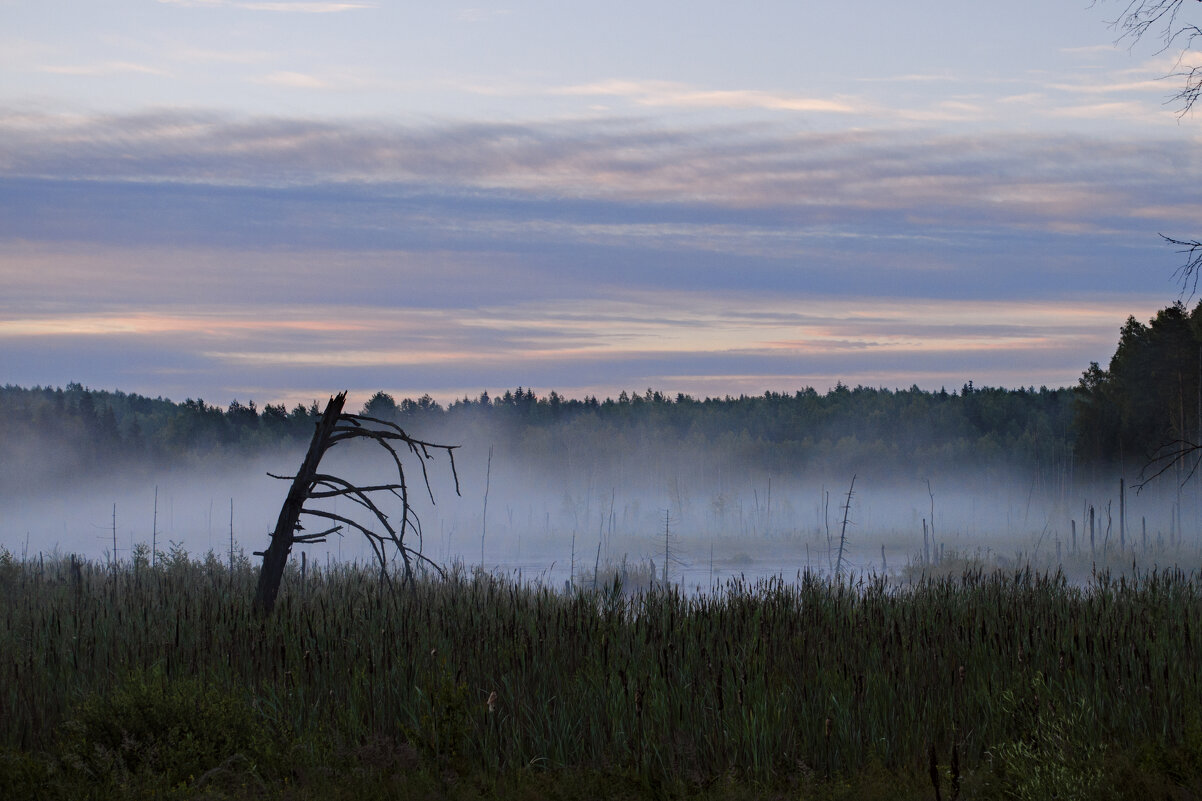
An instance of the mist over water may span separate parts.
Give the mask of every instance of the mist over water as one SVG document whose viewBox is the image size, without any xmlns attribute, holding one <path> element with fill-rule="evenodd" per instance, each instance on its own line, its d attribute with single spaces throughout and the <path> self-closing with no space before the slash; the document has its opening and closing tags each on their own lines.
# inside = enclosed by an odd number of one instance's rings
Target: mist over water
<svg viewBox="0 0 1202 801">
<path fill-rule="evenodd" d="M 1065 570 L 1074 581 L 1087 579 L 1093 565 L 1193 568 L 1197 563 L 1202 491 L 1197 477 L 1183 487 L 1170 475 L 1137 493 L 1128 483 L 1122 524 L 1119 475 L 1086 481 L 1066 470 L 1057 475 L 977 464 L 914 465 L 912 469 L 884 469 L 869 458 L 858 464 L 775 464 L 668 436 L 648 437 L 634 446 L 597 449 L 554 429 L 536 432 L 545 442 L 518 441 L 503 426 L 409 432 L 438 443 L 461 444 L 455 458 L 461 493 L 457 497 L 450 463 L 437 453 L 426 463 L 434 504 L 430 503 L 417 461 L 409 454 L 405 462 L 413 503 L 421 523 L 423 554 L 442 566 L 461 565 L 555 586 L 591 584 L 596 565 L 603 581 L 624 563 L 631 577 L 663 577 L 690 590 L 711 588 L 733 578 L 794 577 L 802 570 L 831 574 L 836 566 L 849 487 L 855 474 L 843 547 L 843 573 L 913 577 L 924 570 L 954 570 L 973 565 Z M 303 448 L 282 449 L 250 459 L 220 459 L 166 469 L 117 470 L 82 484 L 58 480 L 56 460 L 27 446 L 22 469 L 27 479 L 0 492 L 0 544 L 18 557 L 73 553 L 95 560 L 128 559 L 137 543 L 228 559 L 232 532 L 235 554 L 265 549 L 289 484 L 266 474 L 291 475 L 300 464 Z M 366 442 L 331 450 L 322 470 L 368 485 L 396 477 L 387 454 Z M 310 560 L 370 562 L 376 557 L 364 537 L 349 532 L 321 544 L 295 547 Z M 320 503 L 323 508 L 370 523 L 347 499 Z M 384 498 L 394 522 L 400 515 L 399 501 Z M 309 531 L 325 528 L 325 521 L 308 517 Z M 1089 507 L 1095 510 L 1091 548 Z"/>
</svg>

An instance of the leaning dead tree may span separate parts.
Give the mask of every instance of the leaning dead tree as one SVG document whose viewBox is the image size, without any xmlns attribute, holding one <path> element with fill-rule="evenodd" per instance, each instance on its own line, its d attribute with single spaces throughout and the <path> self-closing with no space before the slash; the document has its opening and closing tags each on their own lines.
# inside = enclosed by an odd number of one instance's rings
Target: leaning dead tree
<svg viewBox="0 0 1202 801">
<path fill-rule="evenodd" d="M 254 605 L 262 613 L 269 613 L 274 606 L 288 557 L 294 545 L 324 542 L 329 535 L 342 533 L 344 528 L 356 531 L 368 540 L 387 580 L 388 556 L 391 551 L 401 558 L 406 582 L 412 579 L 415 563 L 425 563 L 441 573 L 439 566 L 423 555 L 421 523 L 412 506 L 402 453 L 408 452 L 417 458 L 425 490 L 433 504 L 434 498 L 426 465 L 437 452 L 446 452 L 458 495 L 459 483 L 454 461 L 454 446 L 436 444 L 411 437 L 395 423 L 372 417 L 342 412 L 347 393 L 343 392 L 330 398 L 316 429 L 301 467 L 294 476 L 270 476 L 292 482 L 267 549 L 258 553 L 263 559 Z M 395 469 L 395 480 L 388 483 L 362 486 L 319 470 L 321 459 L 335 445 L 356 440 L 372 441 L 388 452 Z M 334 499 L 346 498 L 369 512 L 375 523 L 370 527 L 346 515 L 306 505 L 311 501 Z M 379 494 L 390 494 L 400 501 L 400 520 L 394 522 L 377 501 Z M 303 515 L 337 523 L 324 530 L 306 534 L 301 521 Z"/>
</svg>

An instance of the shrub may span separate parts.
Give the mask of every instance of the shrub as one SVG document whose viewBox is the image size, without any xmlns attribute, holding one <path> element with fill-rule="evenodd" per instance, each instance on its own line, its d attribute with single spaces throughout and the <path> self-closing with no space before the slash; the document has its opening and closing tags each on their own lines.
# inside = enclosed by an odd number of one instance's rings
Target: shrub
<svg viewBox="0 0 1202 801">
<path fill-rule="evenodd" d="M 165 679 L 158 671 L 147 674 L 136 674 L 110 692 L 88 698 L 77 708 L 76 713 L 62 728 L 60 757 L 65 773 L 110 786 L 122 786 L 154 775 L 157 783 L 170 787 L 193 784 L 210 772 L 237 764 L 241 772 L 256 776 L 266 767 L 270 767 L 279 751 L 279 735 L 242 693 L 204 685 L 195 679 Z"/>
<path fill-rule="evenodd" d="M 49 783 L 52 775 L 49 765 L 32 754 L 23 752 L 1 751 L 0 756 L 0 798 L 10 799 L 27 798 L 35 798 Z"/>
<path fill-rule="evenodd" d="M 1010 691 L 1003 692 L 1002 712 L 1013 717 L 1022 736 L 993 749 L 994 768 L 1001 780 L 1003 797 L 1017 801 L 1041 801 L 1045 799 L 1058 799 L 1062 801 L 1086 801 L 1103 797 L 1102 747 L 1096 731 L 1091 730 L 1096 718 L 1083 699 L 1075 702 L 1058 696 L 1048 686 L 1043 673 L 1035 673 L 1025 693 L 1020 696 Z"/>
</svg>

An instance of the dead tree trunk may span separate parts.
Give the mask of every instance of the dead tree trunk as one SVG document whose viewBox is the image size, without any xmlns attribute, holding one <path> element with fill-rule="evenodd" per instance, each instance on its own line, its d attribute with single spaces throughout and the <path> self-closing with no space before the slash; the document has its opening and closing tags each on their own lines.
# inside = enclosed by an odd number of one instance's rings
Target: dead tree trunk
<svg viewBox="0 0 1202 801">
<path fill-rule="evenodd" d="M 315 485 L 319 463 L 329 445 L 329 439 L 342 413 L 347 393 L 343 392 L 331 398 L 316 428 L 300 470 L 293 478 L 287 497 L 282 507 L 268 547 L 265 551 L 254 604 L 258 611 L 266 613 L 272 610 L 292 546 L 296 540 L 299 520 L 303 507 Z"/>
<path fill-rule="evenodd" d="M 836 563 L 836 577 L 841 576 L 841 573 L 846 542 L 846 530 L 849 522 L 850 504 L 852 499 L 856 477 L 854 473 L 852 478 L 843 508 L 844 513 L 839 545 L 838 557 Z"/>
<path fill-rule="evenodd" d="M 412 579 L 414 560 L 439 568 L 421 553 L 421 524 L 410 503 L 409 490 L 397 443 L 418 459 L 427 493 L 434 501 L 425 462 L 433 458 L 432 451 L 446 451 L 458 495 L 459 487 L 454 461 L 454 446 L 439 445 L 410 437 L 395 423 L 371 417 L 344 413 L 345 395 L 344 391 L 331 398 L 317 426 L 300 470 L 293 476 L 271 476 L 291 481 L 289 492 L 282 507 L 268 547 L 261 555 L 263 560 L 254 604 L 260 614 L 267 614 L 273 609 L 292 545 L 324 542 L 328 535 L 341 532 L 344 527 L 356 530 L 367 538 L 380 564 L 382 577 L 387 580 L 387 551 L 390 542 L 403 561 L 406 580 Z M 388 452 L 396 471 L 396 482 L 370 486 L 358 486 L 336 476 L 319 472 L 320 461 L 328 450 L 338 443 L 355 439 L 371 440 Z M 305 506 L 310 500 L 335 499 L 343 496 L 372 514 L 384 533 L 343 514 Z M 389 492 L 401 501 L 401 520 L 396 526 L 372 496 L 376 492 Z M 324 518 L 339 524 L 324 531 L 304 535 L 300 519 L 302 515 Z M 411 548 L 404 539 L 410 531 L 418 538 L 418 548 Z"/>
</svg>

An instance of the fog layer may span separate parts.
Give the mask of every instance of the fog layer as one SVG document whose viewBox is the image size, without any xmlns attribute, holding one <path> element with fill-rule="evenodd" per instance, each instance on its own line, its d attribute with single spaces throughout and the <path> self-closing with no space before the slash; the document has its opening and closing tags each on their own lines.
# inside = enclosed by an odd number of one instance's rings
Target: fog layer
<svg viewBox="0 0 1202 801">
<path fill-rule="evenodd" d="M 1035 443 L 1049 457 L 1021 464 L 998 453 L 941 459 L 929 452 L 909 463 L 895 443 L 835 439 L 828 448 L 801 449 L 748 438 L 746 431 L 713 436 L 643 422 L 530 426 L 487 415 L 413 421 L 411 435 L 456 446 L 457 494 L 450 462 L 436 453 L 426 464 L 434 503 L 424 491 L 420 466 L 411 454 L 405 462 L 423 537 L 412 531 L 407 541 L 441 566 L 465 565 L 556 585 L 591 583 L 595 567 L 628 569 L 668 580 L 690 588 L 711 586 L 736 576 L 794 575 L 803 571 L 915 575 L 927 570 L 1032 564 L 1044 569 L 1061 564 L 1078 577 L 1097 564 L 1152 566 L 1195 561 L 1202 494 L 1198 480 L 1180 486 L 1174 473 L 1136 493 L 1137 470 L 1075 468 L 1062 440 Z M 289 484 L 266 475 L 294 473 L 303 455 L 303 442 L 268 448 L 252 456 L 180 457 L 177 464 L 133 464 L 81 478 L 69 469 L 73 455 L 30 436 L 10 443 L 0 504 L 0 544 L 19 557 L 74 553 L 95 560 L 127 560 L 140 542 L 160 552 L 240 558 L 265 547 Z M 368 443 L 353 443 L 331 450 L 322 469 L 368 485 L 393 478 L 395 470 L 386 454 Z M 294 550 L 320 562 L 372 560 L 373 552 L 361 535 L 349 534 Z M 346 499 L 322 507 L 344 514 L 356 514 Z M 822 442 L 825 435 L 817 426 L 808 435 Z"/>
</svg>

